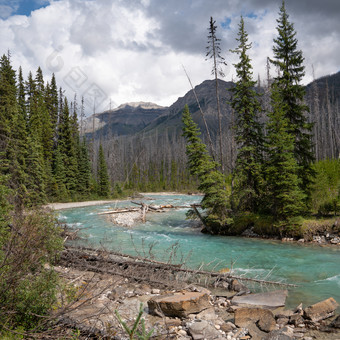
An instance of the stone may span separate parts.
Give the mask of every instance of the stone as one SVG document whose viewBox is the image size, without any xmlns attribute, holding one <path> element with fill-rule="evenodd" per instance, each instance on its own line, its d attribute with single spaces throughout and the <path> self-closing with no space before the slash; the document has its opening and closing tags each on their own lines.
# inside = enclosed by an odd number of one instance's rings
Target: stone
<svg viewBox="0 0 340 340">
<path fill-rule="evenodd" d="M 229 322 L 225 322 L 227 323 L 223 323 L 221 326 L 221 330 L 227 333 L 233 331 L 233 330 L 237 328 L 236 327 L 233 323 Z"/>
<path fill-rule="evenodd" d="M 160 294 L 160 289 L 155 289 L 155 288 L 151 290 L 151 293 L 154 294 Z"/>
<path fill-rule="evenodd" d="M 336 310 L 339 305 L 332 297 L 330 298 L 325 300 L 308 307 L 304 310 L 304 314 L 307 319 L 309 319 L 314 322 L 319 322 L 317 321 L 323 320 L 329 317 L 334 315 L 334 311 Z"/>
<path fill-rule="evenodd" d="M 252 324 L 258 323 L 259 329 L 266 332 L 269 332 L 276 329 L 276 324 L 275 319 L 273 314 L 270 310 L 257 308 L 241 308 L 236 310 L 234 315 L 235 319 L 235 325 L 239 327 L 244 327 L 248 328 Z"/>
<path fill-rule="evenodd" d="M 266 312 L 270 312 L 271 313 L 265 313 L 259 320 L 257 325 L 259 328 L 261 330 L 265 332 L 270 332 L 274 330 L 276 330 L 276 323 L 273 315 L 269 310 Z"/>
<path fill-rule="evenodd" d="M 196 319 L 211 320 L 216 320 L 218 317 L 215 312 L 214 308 L 209 308 L 207 309 L 206 309 L 196 315 Z"/>
<path fill-rule="evenodd" d="M 184 330 L 182 329 L 178 331 L 177 334 L 181 336 L 187 336 L 187 332 Z"/>
<path fill-rule="evenodd" d="M 285 317 L 281 317 L 277 319 L 276 322 L 279 326 L 281 328 L 286 325 L 288 324 L 289 320 L 289 318 Z"/>
<path fill-rule="evenodd" d="M 218 339 L 221 335 L 221 333 L 217 330 L 205 320 L 196 320 L 195 322 L 188 324 L 188 331 L 194 340 L 205 339 Z"/>
<path fill-rule="evenodd" d="M 276 308 L 281 307 L 285 305 L 285 301 L 288 294 L 288 290 L 278 290 L 280 291 L 275 291 L 264 293 L 250 294 L 242 296 L 236 296 L 231 300 L 232 304 L 241 305 L 251 305 L 270 308 Z"/>
<path fill-rule="evenodd" d="M 299 314 L 302 315 L 303 315 L 303 307 L 301 302 L 297 307 L 296 307 L 294 312 Z"/>
<path fill-rule="evenodd" d="M 277 330 L 270 332 L 266 339 L 267 340 L 290 340 L 294 339 L 294 333 L 292 328 L 287 326 L 279 330 Z"/>
<path fill-rule="evenodd" d="M 336 319 L 330 324 L 331 327 L 336 328 L 340 328 L 340 315 L 338 315 Z"/>
<path fill-rule="evenodd" d="M 249 291 L 249 289 L 244 285 L 240 282 L 238 280 L 234 279 L 234 281 L 233 279 L 230 285 L 230 289 L 236 292 L 247 291 Z"/>
<path fill-rule="evenodd" d="M 303 323 L 304 321 L 303 317 L 298 313 L 297 313 L 290 316 L 289 321 L 289 323 L 294 324 L 292 325 L 297 326 L 299 324 Z"/>
<path fill-rule="evenodd" d="M 260 330 L 255 324 L 252 324 L 247 327 L 247 333 L 249 333 L 251 337 L 252 340 L 261 340 L 266 339 L 266 338 L 268 334 Z"/>
<path fill-rule="evenodd" d="M 304 243 L 305 241 L 306 240 L 302 238 L 297 241 L 300 243 Z"/>
<path fill-rule="evenodd" d="M 336 237 L 330 240 L 331 245 L 332 244 L 336 244 L 340 243 L 340 238 Z"/>
<path fill-rule="evenodd" d="M 211 307 L 209 296 L 206 292 L 192 292 L 185 291 L 176 294 L 168 295 L 162 295 L 155 297 L 151 298 L 148 303 L 149 310 L 151 314 L 159 314 L 158 307 L 165 316 L 185 317 L 193 313 L 198 313 L 205 309 Z"/>
</svg>

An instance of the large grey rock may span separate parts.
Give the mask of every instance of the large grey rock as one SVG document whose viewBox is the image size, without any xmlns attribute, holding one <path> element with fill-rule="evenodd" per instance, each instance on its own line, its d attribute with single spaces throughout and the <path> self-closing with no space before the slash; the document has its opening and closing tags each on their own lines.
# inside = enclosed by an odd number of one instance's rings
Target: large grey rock
<svg viewBox="0 0 340 340">
<path fill-rule="evenodd" d="M 306 318 L 309 319 L 314 322 L 317 322 L 321 320 L 325 319 L 334 315 L 334 312 L 339 305 L 332 297 L 330 298 L 315 304 L 306 308 L 304 312 Z"/>
<path fill-rule="evenodd" d="M 181 293 L 177 293 L 170 295 L 164 295 L 158 296 L 153 298 L 148 301 L 148 306 L 151 314 L 157 314 L 161 312 L 166 316 L 185 317 L 193 313 L 198 313 L 205 309 L 211 307 L 209 296 L 206 291 L 198 292 L 191 292 L 185 291 Z"/>
<path fill-rule="evenodd" d="M 241 305 L 239 306 L 245 305 L 262 306 L 260 307 L 275 308 L 280 307 L 285 305 L 285 301 L 288 294 L 288 290 L 278 290 L 280 291 L 275 291 L 264 293 L 250 294 L 242 296 L 236 296 L 231 300 L 232 304 Z"/>
</svg>

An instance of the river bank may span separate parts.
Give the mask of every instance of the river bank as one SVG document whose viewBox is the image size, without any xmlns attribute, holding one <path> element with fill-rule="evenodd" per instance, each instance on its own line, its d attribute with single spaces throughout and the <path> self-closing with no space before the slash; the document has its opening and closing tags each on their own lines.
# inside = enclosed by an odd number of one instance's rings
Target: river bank
<svg viewBox="0 0 340 340">
<path fill-rule="evenodd" d="M 266 292 L 269 286 L 263 286 L 265 293 L 259 294 L 249 294 L 248 288 L 242 282 L 221 274 L 217 280 L 215 276 L 213 286 L 199 284 L 198 280 L 202 279 L 199 273 L 193 273 L 179 277 L 168 264 L 151 263 L 116 254 L 96 250 L 66 249 L 62 254 L 59 265 L 55 268 L 65 281 L 75 286 L 77 300 L 55 312 L 59 327 L 78 330 L 79 340 L 91 337 L 102 337 L 110 339 L 125 339 L 126 335 L 118 320 L 115 310 L 130 328 L 140 311 L 140 304 L 144 304 L 141 311 L 146 330 L 153 330 L 153 339 L 175 339 L 179 340 L 218 339 L 238 340 L 257 339 L 273 339 L 334 340 L 339 339 L 340 318 L 333 313 L 338 304 L 332 298 L 309 307 L 300 305 L 292 309 L 285 308 L 285 299 L 288 292 L 283 288 Z"/>
</svg>

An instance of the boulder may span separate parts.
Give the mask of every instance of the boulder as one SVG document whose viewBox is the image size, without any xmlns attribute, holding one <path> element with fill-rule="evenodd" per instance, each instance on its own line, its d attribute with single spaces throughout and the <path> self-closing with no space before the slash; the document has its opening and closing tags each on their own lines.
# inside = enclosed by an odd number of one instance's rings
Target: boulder
<svg viewBox="0 0 340 340">
<path fill-rule="evenodd" d="M 276 322 L 274 317 L 272 313 L 266 313 L 259 319 L 258 324 L 257 324 L 259 329 L 265 332 L 270 332 L 274 330 L 276 330 Z M 268 309 L 267 312 L 270 312 Z"/>
<path fill-rule="evenodd" d="M 269 332 L 276 329 L 276 324 L 275 319 L 273 314 L 270 310 L 257 308 L 240 308 L 235 311 L 235 320 L 234 322 L 236 326 L 241 327 L 249 328 L 249 326 L 258 322 L 258 326 L 262 331 Z"/>
<path fill-rule="evenodd" d="M 217 339 L 221 338 L 221 333 L 205 320 L 195 320 L 195 322 L 188 324 L 187 323 L 189 333 L 192 337 L 194 340 L 205 339 Z"/>
<path fill-rule="evenodd" d="M 338 304 L 332 297 L 330 298 L 325 300 L 308 307 L 304 310 L 304 314 L 306 318 L 314 322 L 319 322 L 317 321 L 323 320 L 334 315 L 334 312 L 339 305 Z"/>
<path fill-rule="evenodd" d="M 288 290 L 278 290 L 280 291 L 275 291 L 264 293 L 250 294 L 242 296 L 236 296 L 231 300 L 232 304 L 241 305 L 251 305 L 270 308 L 277 308 L 285 305 L 285 301 L 288 294 Z"/>
<path fill-rule="evenodd" d="M 340 315 L 338 315 L 336 319 L 332 322 L 330 326 L 336 328 L 340 328 Z"/>
<path fill-rule="evenodd" d="M 160 310 L 165 316 L 180 317 L 185 317 L 193 313 L 198 313 L 205 309 L 211 307 L 209 296 L 206 291 L 198 292 L 193 292 L 183 291 L 183 292 L 170 295 L 161 295 L 153 298 L 148 301 L 148 305 L 150 313 L 155 314 L 159 314 Z"/>
</svg>

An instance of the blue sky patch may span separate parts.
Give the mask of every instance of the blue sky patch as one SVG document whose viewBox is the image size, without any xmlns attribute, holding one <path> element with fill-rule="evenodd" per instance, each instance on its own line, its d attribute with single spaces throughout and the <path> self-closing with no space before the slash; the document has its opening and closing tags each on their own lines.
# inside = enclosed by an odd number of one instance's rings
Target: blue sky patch
<svg viewBox="0 0 340 340">
<path fill-rule="evenodd" d="M 231 19 L 232 18 L 227 17 L 224 19 L 225 20 L 220 23 L 222 28 L 225 29 L 229 30 L 230 29 Z"/>
<path fill-rule="evenodd" d="M 49 1 L 47 0 L 0 0 L 0 9 L 2 12 L 0 15 L 1 18 L 5 19 L 13 15 L 21 15 L 30 16 L 33 11 L 47 6 L 49 5 Z"/>
</svg>

